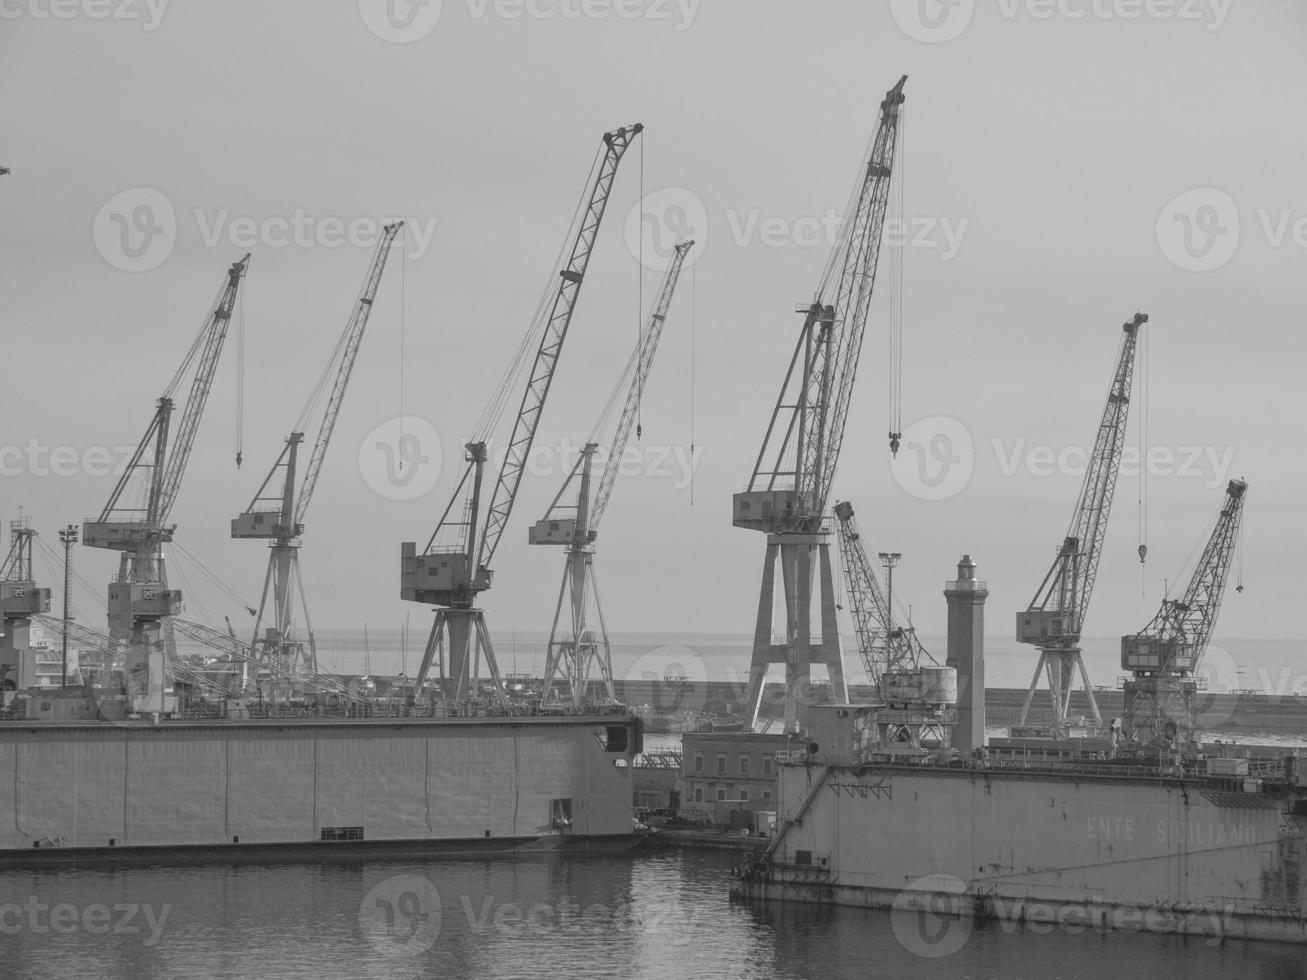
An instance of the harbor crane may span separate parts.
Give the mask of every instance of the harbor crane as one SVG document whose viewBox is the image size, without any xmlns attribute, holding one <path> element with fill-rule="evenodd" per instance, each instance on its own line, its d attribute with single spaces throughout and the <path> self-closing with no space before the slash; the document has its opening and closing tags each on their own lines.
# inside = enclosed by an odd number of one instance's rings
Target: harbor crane
<svg viewBox="0 0 1307 980">
<path fill-rule="evenodd" d="M 491 587 L 493 558 L 513 508 L 530 451 L 621 159 L 643 126 L 639 123 L 607 132 L 571 229 L 570 249 L 556 281 L 548 286 L 518 354 L 523 354 L 538 333 L 539 342 L 500 471 L 481 527 L 480 500 L 489 435 L 516 373 L 512 364 L 476 429 L 476 434 L 465 445 L 466 467 L 450 501 L 422 552 L 413 541 L 401 544 L 401 598 L 438 607 L 414 686 L 420 693 L 435 657 L 440 656 L 441 676 L 450 680 L 452 697 L 462 700 L 476 694 L 482 653 L 501 705 L 508 700 L 482 610 L 475 606 L 479 594 Z M 444 670 L 444 644 L 448 639 L 448 675 Z"/>
<path fill-rule="evenodd" d="M 26 518 L 10 523 L 11 535 L 10 548 L 0 568 L 0 617 L 3 633 L 0 637 L 0 691 L 24 690 L 37 685 L 35 653 L 30 648 L 30 629 L 32 618 L 48 612 L 51 606 L 51 589 L 37 587 L 32 568 L 32 550 L 37 533 Z"/>
<path fill-rule="evenodd" d="M 756 723 L 766 672 L 772 663 L 786 664 L 785 728 L 790 733 L 797 725 L 795 698 L 809 686 L 810 665 L 825 665 L 836 697 L 848 701 L 835 606 L 834 580 L 829 553 L 830 531 L 823 521 L 843 438 L 880 252 L 906 80 L 904 75 L 884 98 L 870 156 L 859 175 L 859 186 L 812 302 L 798 309 L 805 319 L 747 488 L 733 497 L 733 525 L 768 534 L 745 707 L 745 726 Z M 786 612 L 786 631 L 783 643 L 771 642 L 777 561 L 781 564 Z M 813 560 L 819 564 L 820 635 L 812 636 Z"/>
<path fill-rule="evenodd" d="M 404 225 L 399 222 L 385 226 L 369 269 L 351 315 L 297 425 L 248 507 L 230 523 L 232 538 L 269 540 L 269 560 L 250 647 L 276 655 L 278 662 L 292 660 L 311 673 L 318 670 L 316 646 L 298 560 L 306 512 L 313 495 L 394 239 Z M 299 445 L 303 442 L 305 425 L 319 401 L 328 381 L 332 378 L 325 409 L 302 481 L 297 487 Z M 294 598 L 296 594 L 305 621 L 306 641 L 293 636 Z M 270 593 L 272 597 L 272 621 L 261 634 Z M 282 477 L 279 492 L 270 492 L 280 470 Z"/>
<path fill-rule="evenodd" d="M 870 717 L 881 755 L 921 755 L 931 745 L 949 747 L 957 717 L 957 673 L 954 667 L 940 666 L 920 641 L 913 626 L 895 623 L 891 600 L 882 589 L 850 502 L 842 501 L 835 504 L 840 551 L 856 638 L 864 669 L 884 708 L 874 711 Z"/>
<path fill-rule="evenodd" d="M 1140 331 L 1149 316 L 1139 312 L 1124 326 L 1113 377 L 1084 479 L 1068 530 L 1053 564 L 1026 610 L 1016 613 L 1016 640 L 1036 645 L 1041 654 L 1023 704 L 1018 727 L 1024 727 L 1042 673 L 1047 675 L 1052 713 L 1051 732 L 1055 738 L 1066 736 L 1071 693 L 1078 673 L 1097 727 L 1102 727 L 1102 717 L 1080 651 L 1082 629 L 1096 577 L 1123 451 L 1133 380 L 1136 348 Z"/>
<path fill-rule="evenodd" d="M 570 692 L 574 705 L 581 706 L 588 694 L 595 666 L 610 702 L 616 701 L 611 661 L 611 652 L 593 562 L 599 524 L 608 505 L 639 408 L 655 354 L 686 254 L 695 245 L 692 240 L 677 245 L 636 350 L 632 353 L 614 392 L 614 398 L 627 378 L 631 380 L 596 493 L 591 499 L 591 469 L 598 442 L 589 441 L 541 521 L 529 528 L 530 545 L 561 545 L 568 548 L 550 635 L 544 679 L 546 698 L 557 678 Z M 558 627 L 566 603 L 570 611 L 571 634 L 559 636 Z M 599 626 L 599 640 L 586 623 L 591 595 Z M 565 495 L 575 482 L 578 486 L 574 504 L 562 504 Z"/>
<path fill-rule="evenodd" d="M 83 523 L 82 540 L 86 546 L 120 551 L 118 578 L 108 586 L 108 623 L 111 637 L 129 642 L 126 659 L 129 711 L 156 714 L 171 710 L 171 697 L 165 695 L 165 651 L 158 635 L 163 620 L 181 611 L 182 591 L 169 588 L 163 546 L 171 541 L 176 526 L 167 522 L 182 481 L 213 380 L 239 290 L 250 257 L 248 253 L 228 269 L 211 309 L 183 362 L 156 403 L 154 416 L 99 517 Z M 169 431 L 177 390 L 193 362 L 196 367 L 179 428 L 174 435 Z M 129 489 L 143 491 L 143 501 L 128 493 Z"/>
<path fill-rule="evenodd" d="M 1133 674 L 1124 684 L 1123 736 L 1135 746 L 1184 748 L 1192 743 L 1196 724 L 1195 699 L 1201 683 L 1195 676 L 1215 627 L 1236 546 L 1247 486 L 1243 480 L 1231 480 L 1206 546 L 1180 599 L 1163 599 L 1159 611 L 1139 633 L 1121 638 L 1121 665 Z"/>
<path fill-rule="evenodd" d="M 843 501 L 836 503 L 834 510 L 837 519 L 840 551 L 858 646 L 868 680 L 881 689 L 883 677 L 913 672 L 923 660 L 934 664 L 934 659 L 925 649 L 912 626 L 900 626 L 894 622 L 892 610 L 881 587 L 857 524 L 851 503 Z"/>
</svg>

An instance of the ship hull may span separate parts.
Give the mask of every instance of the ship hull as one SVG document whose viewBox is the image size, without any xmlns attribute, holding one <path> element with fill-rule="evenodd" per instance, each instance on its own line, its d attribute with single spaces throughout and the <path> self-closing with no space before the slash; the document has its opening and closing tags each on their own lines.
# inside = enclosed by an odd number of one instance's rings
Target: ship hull
<svg viewBox="0 0 1307 980">
<path fill-rule="evenodd" d="M 785 821 L 769 860 L 746 869 L 731 891 L 737 897 L 887 908 L 904 914 L 989 919 L 1080 931 L 1092 928 L 1307 942 L 1307 816 L 1296 812 L 1292 802 L 1265 792 L 1244 792 L 1242 781 L 1190 781 L 979 769 L 894 766 L 831 767 L 779 765 L 778 798 Z"/>
<path fill-rule="evenodd" d="M 98 723 L 43 725 L 6 724 L 0 728 L 0 866 L 252 860 L 328 860 L 382 855 L 406 858 L 628 848 L 633 846 L 630 765 L 639 735 L 633 717 L 562 717 L 363 721 Z"/>
</svg>

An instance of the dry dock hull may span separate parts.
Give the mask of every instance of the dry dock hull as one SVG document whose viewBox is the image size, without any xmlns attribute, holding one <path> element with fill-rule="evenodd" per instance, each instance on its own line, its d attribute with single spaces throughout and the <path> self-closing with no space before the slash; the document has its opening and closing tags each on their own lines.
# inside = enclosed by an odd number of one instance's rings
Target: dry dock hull
<svg viewBox="0 0 1307 980">
<path fill-rule="evenodd" d="M 1051 922 L 1070 928 L 1099 928 L 1307 942 L 1307 816 L 1271 793 L 1241 792 L 1241 785 L 1155 779 L 1094 778 L 997 770 L 782 765 L 778 767 L 782 834 L 768 862 L 746 869 L 731 891 L 740 898 L 790 900 L 889 908 L 912 914 L 976 916 L 1008 921 Z"/>
<path fill-rule="evenodd" d="M 68 862 L 126 862 L 249 858 L 327 860 L 371 855 L 416 856 L 470 855 L 633 846 L 630 764 L 638 744 L 635 718 L 599 717 L 205 723 L 28 725 L 7 723 L 0 727 L 0 865 L 21 866 Z"/>
</svg>

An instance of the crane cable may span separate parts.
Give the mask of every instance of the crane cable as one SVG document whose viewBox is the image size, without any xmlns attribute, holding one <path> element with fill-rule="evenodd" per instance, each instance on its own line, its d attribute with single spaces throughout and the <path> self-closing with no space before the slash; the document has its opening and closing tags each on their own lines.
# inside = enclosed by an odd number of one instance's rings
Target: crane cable
<svg viewBox="0 0 1307 980">
<path fill-rule="evenodd" d="M 1240 529 L 1244 532 L 1238 534 L 1236 546 L 1237 550 L 1236 579 L 1236 593 L 1241 594 L 1244 590 L 1243 571 L 1244 573 L 1244 540 L 1246 536 L 1246 521 L 1242 512 L 1240 515 L 1240 523 L 1245 526 Z"/>
<path fill-rule="evenodd" d="M 644 217 L 645 195 L 644 172 L 644 155 L 645 141 L 641 138 L 640 145 L 639 170 L 639 203 L 640 207 L 639 222 L 637 274 L 636 357 L 638 358 L 643 338 L 643 323 L 644 241 Z M 636 437 L 638 442 L 642 437 L 642 415 L 644 384 L 644 378 L 638 375 L 636 381 L 638 388 L 636 396 Z"/>
<path fill-rule="evenodd" d="M 541 294 L 533 317 L 474 427 L 472 441 L 485 441 L 498 424 L 506 407 L 509 398 L 535 344 L 547 325 L 550 304 L 557 293 L 557 281 L 562 270 L 565 256 L 571 243 L 575 241 L 580 224 L 584 219 L 593 178 L 607 148 L 601 146 L 596 152 L 589 172 L 578 199 L 569 228 L 561 243 L 552 268 Z"/>
<path fill-rule="evenodd" d="M 690 414 L 689 427 L 690 432 L 689 485 L 689 497 L 690 507 L 694 506 L 694 486 L 696 445 L 695 440 L 695 405 L 696 383 L 695 370 L 696 358 L 697 296 L 697 274 L 693 262 L 690 269 L 691 277 L 691 314 L 690 337 L 689 394 L 689 410 Z"/>
<path fill-rule="evenodd" d="M 897 245 L 892 245 L 890 268 L 890 330 L 890 425 L 888 436 L 892 456 L 897 456 L 902 432 L 902 340 L 904 295 L 903 282 L 904 256 L 907 244 L 901 234 L 906 230 L 904 183 L 902 177 L 905 146 L 907 112 L 900 109 L 899 134 L 895 150 L 895 168 L 900 172 L 900 179 L 892 183 L 891 203 L 889 221 L 901 231 Z"/>
<path fill-rule="evenodd" d="M 172 546 L 179 554 L 183 556 L 196 567 L 202 575 L 230 600 L 236 603 L 251 616 L 256 614 L 255 608 L 238 593 L 221 579 L 197 557 L 178 542 L 173 541 Z"/>
<path fill-rule="evenodd" d="M 1138 542 L 1138 552 L 1141 568 L 1141 596 L 1146 596 L 1147 518 L 1149 428 L 1148 411 L 1148 364 L 1149 358 L 1148 335 L 1145 331 L 1140 352 L 1136 362 L 1137 384 L 1139 395 L 1139 463 L 1137 532 Z"/>
<path fill-rule="evenodd" d="M 242 289 L 239 294 L 239 306 L 237 330 L 237 391 L 236 420 L 236 465 L 239 470 L 243 460 L 244 420 L 245 414 L 246 328 L 246 289 Z"/>
<path fill-rule="evenodd" d="M 399 401 L 399 432 L 396 447 L 404 446 L 405 398 L 406 284 L 406 269 L 408 261 L 407 240 L 407 222 L 400 231 L 401 238 L 400 273 L 399 345 L 398 395 Z M 404 463 L 403 452 L 397 453 L 401 474 Z"/>
</svg>

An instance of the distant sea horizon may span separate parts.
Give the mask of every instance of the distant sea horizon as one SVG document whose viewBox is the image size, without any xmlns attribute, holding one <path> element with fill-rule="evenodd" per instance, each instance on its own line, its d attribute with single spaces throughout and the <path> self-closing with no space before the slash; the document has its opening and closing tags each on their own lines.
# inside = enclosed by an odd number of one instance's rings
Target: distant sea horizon
<svg viewBox="0 0 1307 980">
<path fill-rule="evenodd" d="M 650 679 L 676 674 L 692 680 L 743 681 L 747 676 L 752 646 L 752 634 L 740 632 L 610 632 L 614 674 L 619 679 Z M 1277 696 L 1307 695 L 1307 639 L 1218 637 L 1209 647 L 1198 670 L 1212 692 L 1246 690 Z M 315 633 L 320 669 L 333 674 L 414 675 L 422 658 L 430 621 L 423 621 L 421 629 L 412 628 L 405 646 L 402 629 L 367 629 L 366 655 L 363 629 L 316 629 Z M 991 632 L 986 635 L 985 661 L 986 687 L 1028 687 L 1038 661 L 1037 650 Z M 545 666 L 548 631 L 541 629 L 491 631 L 500 672 L 541 674 Z M 1087 637 L 1081 642 L 1085 664 L 1093 687 L 1115 688 L 1120 669 L 1120 637 Z M 851 682 L 864 682 L 865 676 L 854 635 L 841 633 L 846 671 Z M 944 635 L 920 635 L 926 650 L 942 664 L 946 645 Z M 780 680 L 784 669 L 774 665 L 770 678 Z M 183 653 L 204 652 L 186 642 Z M 816 668 L 815 680 L 824 672 Z"/>
</svg>

